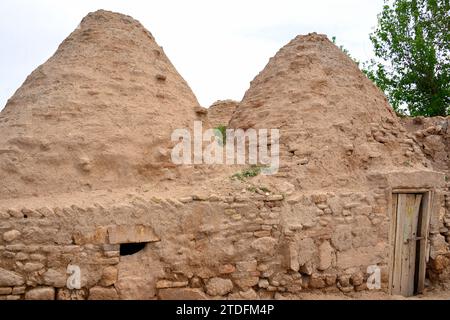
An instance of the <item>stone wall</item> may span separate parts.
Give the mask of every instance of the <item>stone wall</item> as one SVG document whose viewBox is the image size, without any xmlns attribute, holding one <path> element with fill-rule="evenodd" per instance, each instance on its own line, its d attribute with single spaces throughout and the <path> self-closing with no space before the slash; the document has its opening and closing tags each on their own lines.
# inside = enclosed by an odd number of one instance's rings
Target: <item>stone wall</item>
<svg viewBox="0 0 450 320">
<path fill-rule="evenodd" d="M 349 293 L 366 289 L 367 266 L 378 265 L 382 272 L 382 290 L 387 292 L 389 269 L 389 188 L 376 187 L 368 191 L 355 191 L 272 194 L 254 190 L 235 196 L 193 195 L 177 199 L 165 199 L 153 197 L 136 197 L 127 203 L 105 206 L 100 202 L 91 204 L 36 208 L 0 208 L 0 299 L 203 299 L 207 298 L 254 299 L 268 299 L 315 290 Z M 68 264 L 81 267 L 81 290 L 71 290 L 66 288 Z M 447 252 L 446 242 L 439 241 L 441 236 L 432 225 L 432 255 L 436 260 Z M 133 255 L 120 256 L 120 243 L 130 243 L 147 242 L 145 249 Z"/>
<path fill-rule="evenodd" d="M 416 118 L 403 118 L 402 121 L 407 130 L 413 135 L 413 137 L 422 149 L 424 153 L 433 163 L 434 168 L 439 171 L 450 172 L 450 130 L 449 126 L 450 118 L 439 117 L 431 118 L 418 117 Z"/>
<path fill-rule="evenodd" d="M 446 180 L 447 184 L 442 194 L 441 205 L 441 210 L 439 215 L 438 228 L 439 232 L 435 235 L 438 243 L 443 247 L 445 242 L 450 244 L 450 184 L 449 180 L 450 174 L 450 127 L 449 129 L 450 117 L 438 117 L 430 118 L 419 117 L 415 118 L 403 118 L 402 122 L 412 137 L 422 149 L 424 154 L 430 159 L 435 170 L 445 172 L 447 176 Z M 442 281 L 450 279 L 449 257 L 446 255 L 440 255 L 432 257 L 429 272 L 431 278 Z"/>
</svg>

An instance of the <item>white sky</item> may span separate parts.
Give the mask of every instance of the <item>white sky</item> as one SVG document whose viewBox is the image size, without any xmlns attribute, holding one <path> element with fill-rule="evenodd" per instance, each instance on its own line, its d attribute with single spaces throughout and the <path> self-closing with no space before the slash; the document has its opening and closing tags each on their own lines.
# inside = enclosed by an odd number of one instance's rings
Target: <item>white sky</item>
<svg viewBox="0 0 450 320">
<path fill-rule="evenodd" d="M 155 37 L 177 69 L 190 85 L 202 106 L 207 107 L 218 99 L 230 99 L 241 100 L 251 81 L 264 67 L 270 58 L 284 45 L 297 35 L 313 32 L 324 33 L 331 37 L 336 35 L 338 43 L 344 45 L 356 59 L 364 61 L 372 56 L 372 48 L 368 36 L 377 22 L 377 14 L 382 10 L 383 0 L 280 0 L 276 1 L 256 0 L 229 0 L 225 1 L 199 0 L 186 1 L 180 0 L 149 1 L 137 0 L 0 0 L 0 110 L 33 70 L 48 59 L 55 51 L 60 43 L 72 32 L 87 13 L 101 8 L 130 15 L 139 20 Z"/>
</svg>

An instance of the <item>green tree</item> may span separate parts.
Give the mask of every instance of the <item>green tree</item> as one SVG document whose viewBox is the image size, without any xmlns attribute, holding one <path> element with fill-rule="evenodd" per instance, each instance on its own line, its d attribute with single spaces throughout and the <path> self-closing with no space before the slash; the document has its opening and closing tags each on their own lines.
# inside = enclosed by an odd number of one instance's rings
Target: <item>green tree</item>
<svg viewBox="0 0 450 320">
<path fill-rule="evenodd" d="M 378 17 L 378 26 L 370 36 L 374 48 L 375 58 L 368 63 L 364 64 L 365 73 L 372 80 L 385 92 L 396 111 L 403 114 L 408 113 L 413 116 L 445 116 L 449 113 L 450 97 L 450 0 L 386 0 L 382 13 Z"/>
</svg>

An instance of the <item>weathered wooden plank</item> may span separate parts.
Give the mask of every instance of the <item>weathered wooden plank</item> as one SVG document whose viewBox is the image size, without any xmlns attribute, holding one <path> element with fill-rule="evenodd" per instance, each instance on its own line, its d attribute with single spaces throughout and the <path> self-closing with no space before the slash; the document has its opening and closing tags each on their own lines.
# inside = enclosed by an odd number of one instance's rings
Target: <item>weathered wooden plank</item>
<svg viewBox="0 0 450 320">
<path fill-rule="evenodd" d="M 404 262 L 405 257 L 404 256 L 404 233 L 406 221 L 406 215 L 405 215 L 407 204 L 407 198 L 405 194 L 398 194 L 397 217 L 396 245 L 395 266 L 395 271 L 397 280 L 395 294 L 403 294 L 405 281 L 404 280 L 405 275 L 404 270 L 405 263 Z"/>
<path fill-rule="evenodd" d="M 400 218 L 398 212 L 398 200 L 399 194 L 392 194 L 392 214 L 393 212 L 392 220 L 394 225 L 393 228 L 393 235 L 391 244 L 394 248 L 393 251 L 392 272 L 391 277 L 392 275 L 391 288 L 391 293 L 396 295 L 400 294 L 400 284 L 401 268 L 401 264 L 399 264 L 398 254 L 401 247 L 399 245 L 399 236 L 398 238 L 399 232 L 398 233 L 399 220 Z"/>
<path fill-rule="evenodd" d="M 417 292 L 422 293 L 424 289 L 425 285 L 426 268 L 428 235 L 429 222 L 430 212 L 430 204 L 431 192 L 427 192 L 424 196 L 422 200 L 421 208 L 421 212 L 419 216 L 420 220 L 420 225 L 418 229 L 418 236 L 424 238 L 417 243 L 420 247 L 420 257 L 419 264 L 418 277 Z"/>
<path fill-rule="evenodd" d="M 414 284 L 415 284 L 416 255 L 417 245 L 418 241 L 416 240 L 417 236 L 417 231 L 420 208 L 422 198 L 422 194 L 418 194 L 416 195 L 410 195 L 413 208 L 412 207 L 411 224 L 411 236 L 408 242 L 409 250 L 409 257 L 408 278 L 409 276 L 408 284 L 409 282 L 408 289 L 408 296 L 414 295 L 415 288 Z"/>
<path fill-rule="evenodd" d="M 395 194 L 417 194 L 421 193 L 422 194 L 429 191 L 429 189 L 393 189 L 392 193 Z"/>
<path fill-rule="evenodd" d="M 400 291 L 403 296 L 410 296 L 410 243 L 409 239 L 411 238 L 412 234 L 412 223 L 414 206 L 415 194 L 401 194 L 399 197 L 399 213 L 403 218 L 403 223 L 401 226 L 402 241 L 401 258 L 401 276 Z"/>
</svg>

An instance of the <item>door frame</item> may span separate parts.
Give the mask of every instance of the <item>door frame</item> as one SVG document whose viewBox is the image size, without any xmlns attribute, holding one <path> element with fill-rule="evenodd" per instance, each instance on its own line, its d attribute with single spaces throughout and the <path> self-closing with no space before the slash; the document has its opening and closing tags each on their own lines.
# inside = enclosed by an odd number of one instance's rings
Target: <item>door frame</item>
<svg viewBox="0 0 450 320">
<path fill-rule="evenodd" d="M 429 250 L 430 246 L 429 239 L 429 231 L 432 214 L 431 215 L 434 193 L 433 189 L 404 188 L 400 189 L 392 189 L 388 209 L 390 212 L 389 216 L 391 220 L 390 224 L 389 239 L 390 248 L 389 271 L 389 294 L 393 294 L 394 268 L 396 239 L 397 219 L 397 210 L 393 210 L 393 194 L 422 194 L 422 202 L 421 206 L 422 214 L 421 228 L 420 232 L 424 237 L 423 241 L 420 242 L 420 254 L 425 256 L 420 258 L 419 266 L 418 274 L 418 280 L 417 289 L 418 293 L 423 292 L 425 284 L 426 269 L 426 265 L 429 260 Z"/>
</svg>

